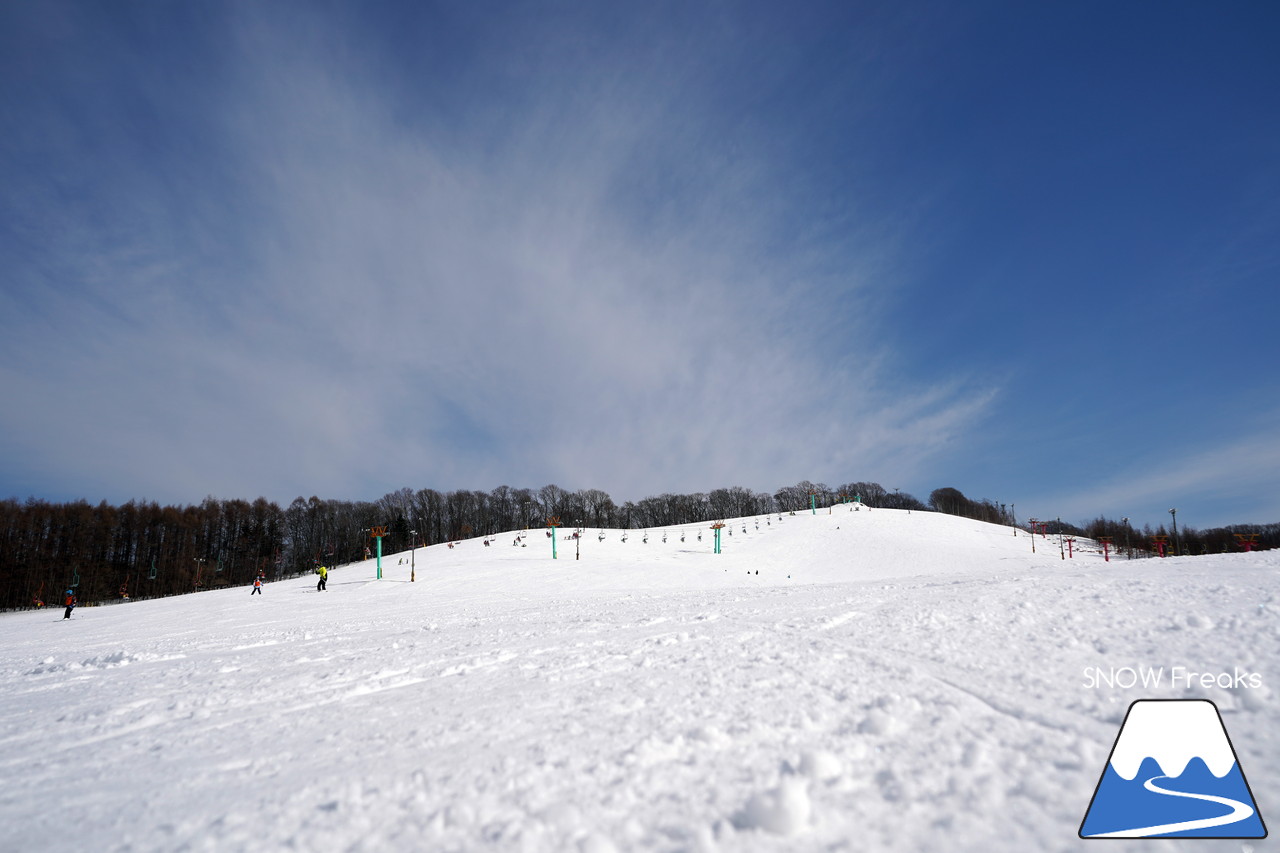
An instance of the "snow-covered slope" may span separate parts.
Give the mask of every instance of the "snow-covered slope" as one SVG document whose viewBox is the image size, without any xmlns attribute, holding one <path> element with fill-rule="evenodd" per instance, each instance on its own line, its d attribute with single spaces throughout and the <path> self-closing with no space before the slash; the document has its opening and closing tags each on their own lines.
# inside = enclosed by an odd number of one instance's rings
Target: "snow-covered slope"
<svg viewBox="0 0 1280 853">
<path fill-rule="evenodd" d="M 1087 850 L 1076 834 L 1130 701 L 1148 697 L 1204 697 L 1216 701 L 1265 820 L 1279 807 L 1280 554 L 1105 562 L 1092 549 L 1063 561 L 1057 543 L 996 526 L 930 513 L 836 509 L 733 521 L 716 556 L 706 526 L 631 532 L 586 530 L 580 542 L 558 540 L 556 561 L 543 530 L 418 550 L 411 584 L 409 554 L 384 557 L 382 581 L 370 562 L 335 569 L 323 594 L 307 579 L 270 583 L 259 597 L 246 588 L 109 607 L 0 616 L 0 847 L 7 850 L 644 850 Z M 1258 675 L 1223 687 L 1172 679 L 1175 666 L 1185 673 Z M 1187 841 L 1187 849 L 1240 851 L 1239 842 Z M 1118 842 L 1141 850 L 1176 842 Z"/>
</svg>

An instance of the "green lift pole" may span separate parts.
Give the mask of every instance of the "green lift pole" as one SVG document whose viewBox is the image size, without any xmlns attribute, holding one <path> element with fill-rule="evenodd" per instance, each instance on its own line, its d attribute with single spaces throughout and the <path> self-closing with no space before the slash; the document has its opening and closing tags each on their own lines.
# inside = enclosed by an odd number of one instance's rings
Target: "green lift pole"
<svg viewBox="0 0 1280 853">
<path fill-rule="evenodd" d="M 557 559 L 557 546 L 556 542 L 557 536 L 557 529 L 561 522 L 560 517 L 552 517 L 547 519 L 547 523 L 551 531 L 551 535 L 553 550 L 553 559 Z"/>
<path fill-rule="evenodd" d="M 382 580 L 382 569 L 381 564 L 382 548 L 381 541 L 387 532 L 387 526 L 379 526 L 371 528 L 370 532 L 376 541 L 376 559 L 377 579 Z"/>
</svg>

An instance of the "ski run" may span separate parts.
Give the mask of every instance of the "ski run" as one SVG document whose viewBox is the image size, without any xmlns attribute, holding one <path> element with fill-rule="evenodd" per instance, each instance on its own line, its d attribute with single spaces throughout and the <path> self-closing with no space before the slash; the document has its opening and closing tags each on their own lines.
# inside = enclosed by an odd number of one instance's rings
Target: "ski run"
<svg viewBox="0 0 1280 853">
<path fill-rule="evenodd" d="M 1083 841 L 1076 835 L 1131 701 L 1143 698 L 1206 698 L 1217 704 L 1264 821 L 1280 820 L 1280 599 L 1276 598 L 1280 552 L 1106 561 L 1093 543 L 1079 540 L 1066 560 L 1055 537 L 1032 539 L 1023 531 L 945 515 L 844 506 L 726 521 L 719 555 L 708 524 L 639 531 L 584 529 L 580 539 L 558 539 L 556 560 L 545 529 L 513 532 L 382 557 L 382 579 L 372 561 L 334 568 L 322 593 L 308 577 L 197 594 L 77 609 L 69 621 L 59 608 L 0 615 L 0 849 L 11 851 L 850 851 L 1265 850 L 1272 842 L 1229 840 Z"/>
</svg>

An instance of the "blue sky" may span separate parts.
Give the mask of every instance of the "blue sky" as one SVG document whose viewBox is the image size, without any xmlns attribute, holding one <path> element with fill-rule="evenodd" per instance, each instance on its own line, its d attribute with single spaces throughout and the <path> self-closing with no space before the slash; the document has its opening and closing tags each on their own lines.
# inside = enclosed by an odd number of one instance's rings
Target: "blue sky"
<svg viewBox="0 0 1280 853">
<path fill-rule="evenodd" d="M 1280 7 L 1273 3 L 335 3 L 0 3 L 0 496 L 196 504 L 205 497 L 374 499 L 395 488 L 489 489 L 499 485 L 605 489 L 618 501 L 739 484 L 766 491 L 799 481 L 873 480 L 923 498 L 942 485 L 1018 507 L 1018 513 L 1080 521 L 1102 514 L 1160 524 L 1172 505 L 1190 526 L 1280 521 L 1280 51 Z"/>
</svg>

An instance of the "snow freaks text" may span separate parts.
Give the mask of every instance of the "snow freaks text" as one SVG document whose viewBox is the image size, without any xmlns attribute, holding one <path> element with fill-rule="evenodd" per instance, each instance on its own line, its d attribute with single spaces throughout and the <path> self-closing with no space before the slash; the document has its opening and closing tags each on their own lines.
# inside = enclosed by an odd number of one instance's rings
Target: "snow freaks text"
<svg viewBox="0 0 1280 853">
<path fill-rule="evenodd" d="M 1215 687 L 1227 689 L 1260 689 L 1264 683 L 1260 673 L 1243 671 L 1238 666 L 1229 672 L 1198 672 L 1184 666 L 1160 667 L 1110 667 L 1090 666 L 1084 668 L 1084 685 L 1085 689 L 1116 688 L 1126 689 L 1141 686 L 1148 689 L 1164 687 L 1210 689 Z"/>
</svg>

